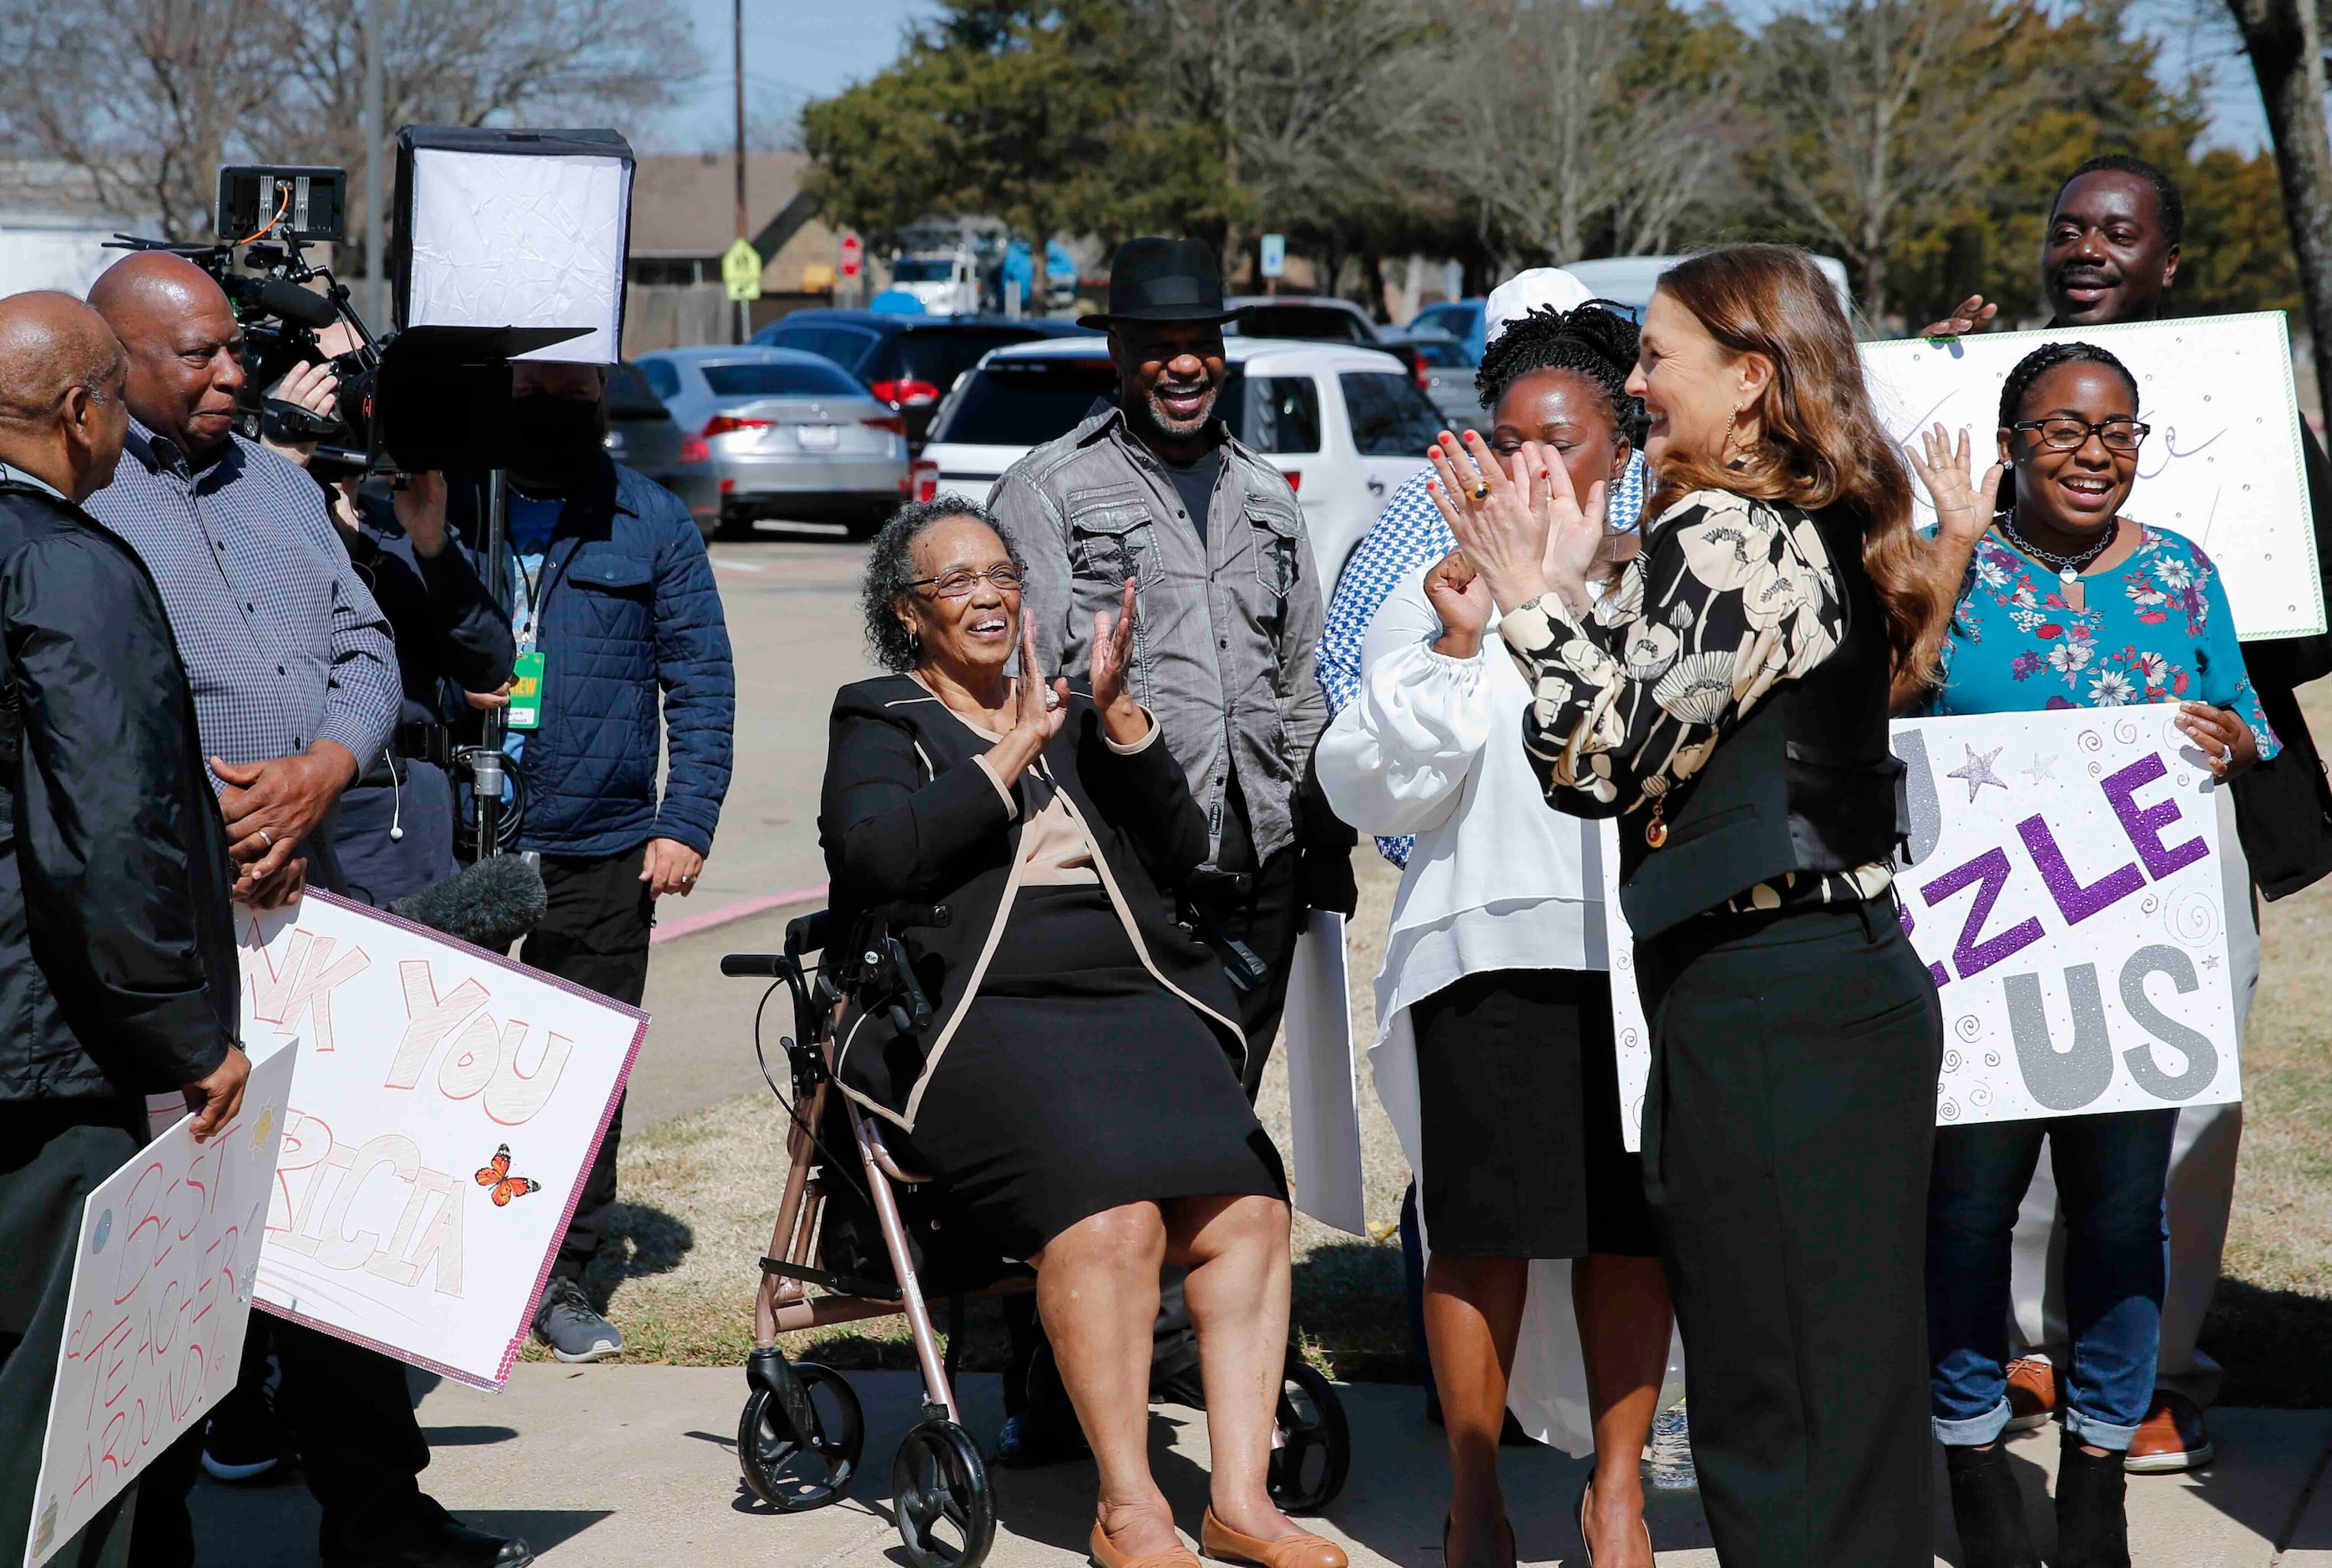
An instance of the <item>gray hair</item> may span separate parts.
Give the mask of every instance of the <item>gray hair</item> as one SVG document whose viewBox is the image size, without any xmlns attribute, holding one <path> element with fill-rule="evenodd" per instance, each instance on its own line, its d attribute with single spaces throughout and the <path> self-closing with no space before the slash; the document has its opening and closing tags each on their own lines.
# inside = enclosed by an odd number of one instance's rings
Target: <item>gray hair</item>
<svg viewBox="0 0 2332 1568">
<path fill-rule="evenodd" d="M 989 509 L 958 494 L 941 493 L 932 500 L 903 504 L 876 533 L 870 547 L 862 593 L 867 646 L 877 664 L 893 673 L 905 673 L 916 663 L 916 640 L 896 614 L 896 602 L 912 593 L 915 572 L 913 555 L 913 542 L 927 530 L 950 519 L 965 518 L 982 523 L 999 536 L 1015 567 L 1026 572 L 1024 561 L 1010 533 Z"/>
</svg>

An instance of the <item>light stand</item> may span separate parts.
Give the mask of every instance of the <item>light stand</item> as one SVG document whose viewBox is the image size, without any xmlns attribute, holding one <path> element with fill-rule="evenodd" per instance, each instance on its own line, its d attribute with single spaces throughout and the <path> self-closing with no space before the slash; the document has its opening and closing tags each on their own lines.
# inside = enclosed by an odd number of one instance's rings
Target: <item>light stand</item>
<svg viewBox="0 0 2332 1568">
<path fill-rule="evenodd" d="M 505 708 L 488 708 L 483 715 L 482 743 L 470 753 L 475 825 L 475 859 L 482 860 L 500 853 L 497 841 L 505 778 Z M 485 567 L 483 579 L 490 601 L 499 607 L 508 604 L 503 591 L 508 483 L 503 470 L 497 468 L 489 472 L 483 550 Z"/>
</svg>

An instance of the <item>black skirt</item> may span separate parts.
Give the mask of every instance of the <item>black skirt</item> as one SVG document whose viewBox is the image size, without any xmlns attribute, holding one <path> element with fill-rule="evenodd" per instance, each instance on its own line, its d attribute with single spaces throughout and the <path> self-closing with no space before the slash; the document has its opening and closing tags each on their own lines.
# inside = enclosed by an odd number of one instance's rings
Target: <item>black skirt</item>
<svg viewBox="0 0 2332 1568">
<path fill-rule="evenodd" d="M 943 1182 L 948 1197 L 1009 1257 L 1024 1259 L 1081 1219 L 1132 1202 L 1187 1197 L 1260 1195 L 1285 1200 L 1287 1188 L 1280 1156 L 1247 1103 L 1230 1057 L 1203 1019 L 1144 970 L 1105 894 L 1097 886 L 1022 888 L 987 972 L 927 1085 L 910 1145 L 912 1154 Z"/>
<path fill-rule="evenodd" d="M 1429 1248 L 1452 1255 L 1574 1259 L 1592 1253 L 1649 1257 L 1658 1252 L 1636 1156 L 1626 1152 L 1621 1136 L 1609 979 L 1603 972 L 1521 969 L 1469 975 L 1413 1006 L 1424 1169 L 1421 1199 Z"/>
</svg>

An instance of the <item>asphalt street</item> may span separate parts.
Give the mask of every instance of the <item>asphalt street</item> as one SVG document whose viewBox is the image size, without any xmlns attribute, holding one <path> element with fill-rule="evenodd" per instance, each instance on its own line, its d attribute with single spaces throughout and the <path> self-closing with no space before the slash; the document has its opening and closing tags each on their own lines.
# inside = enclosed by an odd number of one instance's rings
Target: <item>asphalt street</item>
<svg viewBox="0 0 2332 1568">
<path fill-rule="evenodd" d="M 788 919 L 820 904 L 826 877 L 815 827 L 828 715 L 836 687 L 874 672 L 865 657 L 857 597 L 865 548 L 843 541 L 839 531 L 765 528 L 755 540 L 717 543 L 712 552 L 734 654 L 738 685 L 734 774 L 699 888 L 689 899 L 664 899 L 645 1002 L 652 1026 L 630 1081 L 626 1122 L 642 1127 L 750 1090 L 760 1083 L 751 1050 L 752 1020 L 764 985 L 720 976 L 717 961 L 724 952 L 777 951 Z M 779 998 L 769 1012 L 773 1025 L 788 1016 Z M 742 911 L 754 912 L 704 928 L 705 922 Z"/>
</svg>

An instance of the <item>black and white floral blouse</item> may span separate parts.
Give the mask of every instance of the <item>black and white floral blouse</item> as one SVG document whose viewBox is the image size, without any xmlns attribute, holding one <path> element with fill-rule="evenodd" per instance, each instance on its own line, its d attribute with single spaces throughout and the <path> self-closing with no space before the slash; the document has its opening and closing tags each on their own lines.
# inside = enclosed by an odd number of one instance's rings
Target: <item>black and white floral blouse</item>
<svg viewBox="0 0 2332 1568">
<path fill-rule="evenodd" d="M 1501 618 L 1499 631 L 1534 695 L 1524 719 L 1524 747 L 1552 804 L 1572 816 L 1608 817 L 1645 809 L 1700 770 L 1719 742 L 1779 680 L 1804 675 L 1832 654 L 1846 626 L 1840 586 L 1817 526 L 1802 512 L 1720 491 L 1704 489 L 1672 504 L 1647 531 L 1646 546 L 1584 616 L 1575 616 L 1553 594 L 1531 601 Z M 1803 899 L 1870 896 L 1888 885 L 1885 867 L 1853 872 L 1834 888 L 1831 878 L 1791 878 L 1789 886 L 1744 890 L 1735 907 L 1774 908 Z"/>
</svg>

